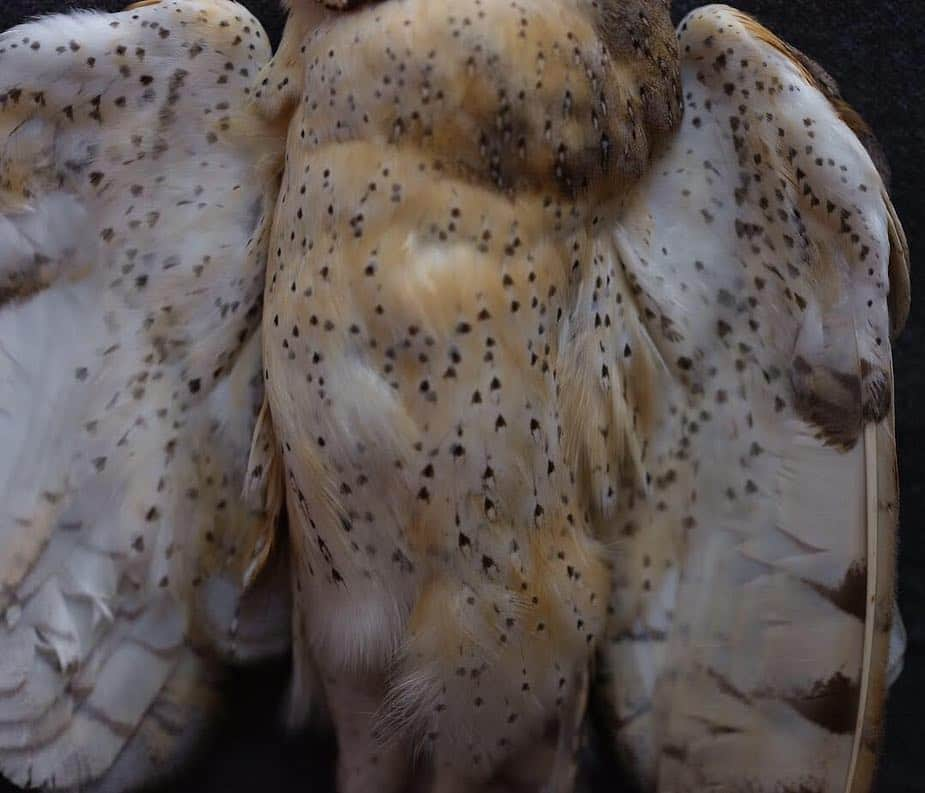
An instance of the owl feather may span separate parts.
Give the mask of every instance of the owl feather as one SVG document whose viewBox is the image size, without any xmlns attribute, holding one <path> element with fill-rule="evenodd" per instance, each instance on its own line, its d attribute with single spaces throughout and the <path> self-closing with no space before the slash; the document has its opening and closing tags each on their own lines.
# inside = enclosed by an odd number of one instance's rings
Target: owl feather
<svg viewBox="0 0 925 793">
<path fill-rule="evenodd" d="M 252 103 L 251 84 L 270 56 L 266 33 L 244 8 L 224 0 L 144 2 L 120 14 L 80 13 L 45 17 L 0 35 L 0 494 L 0 771 L 16 784 L 51 789 L 125 790 L 163 775 L 187 753 L 215 710 L 221 660 L 245 660 L 282 652 L 288 645 L 287 576 L 268 555 L 265 496 L 242 499 L 247 454 L 262 395 L 259 330 L 266 253 L 281 147 L 279 132 L 260 118 Z M 268 574 L 257 576 L 255 556 Z"/>
</svg>

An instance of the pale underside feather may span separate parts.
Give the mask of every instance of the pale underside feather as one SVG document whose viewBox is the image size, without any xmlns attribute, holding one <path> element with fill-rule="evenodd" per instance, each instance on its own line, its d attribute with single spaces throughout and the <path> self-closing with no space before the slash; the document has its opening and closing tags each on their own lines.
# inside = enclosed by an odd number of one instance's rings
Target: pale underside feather
<svg viewBox="0 0 925 793">
<path fill-rule="evenodd" d="M 0 772 L 17 784 L 60 789 L 124 790 L 164 774 L 188 751 L 213 710 L 214 666 L 219 657 L 245 659 L 281 652 L 288 644 L 287 581 L 277 575 L 256 581 L 253 597 L 243 597 L 246 571 L 269 526 L 259 505 L 249 510 L 241 496 L 251 433 L 262 397 L 259 328 L 269 214 L 274 202 L 280 141 L 249 104 L 250 85 L 269 56 L 267 37 L 251 14 L 227 0 L 165 0 L 119 14 L 78 13 L 44 18 L 0 35 Z"/>
<path fill-rule="evenodd" d="M 648 787 L 664 791 L 751 790 L 863 791 L 870 787 L 886 680 L 901 668 L 902 628 L 894 629 L 889 662 L 897 501 L 892 407 L 891 320 L 887 309 L 903 302 L 889 293 L 908 291 L 902 234 L 876 169 L 862 145 L 790 52 L 754 21 L 722 5 L 693 12 L 680 27 L 685 118 L 677 138 L 633 194 L 607 254 L 618 261 L 638 288 L 636 300 L 652 299 L 662 314 L 646 328 L 674 377 L 663 385 L 675 410 L 661 413 L 642 461 L 664 504 L 656 511 L 648 500 L 635 501 L 626 520 L 637 528 L 628 538 L 613 529 L 619 550 L 614 608 L 602 679 L 618 748 Z M 677 330 L 672 341 L 665 338 L 665 325 Z"/>
</svg>

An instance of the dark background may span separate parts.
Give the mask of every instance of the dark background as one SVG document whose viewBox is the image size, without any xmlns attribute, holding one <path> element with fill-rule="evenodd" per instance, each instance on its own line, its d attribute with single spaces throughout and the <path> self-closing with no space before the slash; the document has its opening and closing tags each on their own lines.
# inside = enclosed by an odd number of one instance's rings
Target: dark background
<svg viewBox="0 0 925 793">
<path fill-rule="evenodd" d="M 783 38 L 821 63 L 840 83 L 845 98 L 860 111 L 879 137 L 892 166 L 894 199 L 909 236 L 913 257 L 913 299 L 911 320 L 895 349 L 897 388 L 896 399 L 902 487 L 900 574 L 900 605 L 910 634 L 905 672 L 891 694 L 885 750 L 876 793 L 925 793 L 925 656 L 925 539 L 919 532 L 917 515 L 925 509 L 925 404 L 920 414 L 916 403 L 925 385 L 925 318 L 915 264 L 918 252 L 925 246 L 925 211 L 918 191 L 925 189 L 919 157 L 925 158 L 925 7 L 924 0 L 732 0 L 731 4 L 754 15 Z M 234 793 L 238 791 L 330 790 L 330 762 L 335 750 L 329 738 L 286 737 L 279 720 L 288 669 L 280 664 L 236 674 L 227 684 L 230 710 L 210 749 L 205 749 L 193 768 L 169 786 L 170 793 Z M 34 14 L 82 7 L 121 10 L 124 0 L 0 0 L 0 31 Z M 283 21 L 276 0 L 240 0 L 260 17 L 275 41 Z M 619 792 L 609 769 L 597 768 L 595 789 Z M 673 0 L 676 20 L 703 2 Z"/>
</svg>

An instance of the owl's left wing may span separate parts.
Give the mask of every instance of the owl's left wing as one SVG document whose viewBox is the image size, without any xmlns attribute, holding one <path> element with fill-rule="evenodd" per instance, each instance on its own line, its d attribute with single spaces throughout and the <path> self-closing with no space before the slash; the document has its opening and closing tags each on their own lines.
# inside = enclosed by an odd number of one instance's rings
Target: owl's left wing
<svg viewBox="0 0 925 793">
<path fill-rule="evenodd" d="M 21 786 L 124 790 L 167 770 L 196 735 L 214 697 L 215 659 L 281 652 L 288 643 L 287 582 L 245 590 L 272 555 L 259 486 L 251 509 L 243 500 L 245 467 L 262 394 L 259 328 L 267 243 L 283 136 L 263 122 L 250 100 L 251 84 L 270 54 L 266 35 L 245 8 L 226 0 L 162 0 L 114 14 L 80 13 L 47 17 L 0 34 L 0 772 Z"/>
<path fill-rule="evenodd" d="M 685 119 L 681 131 L 628 201 L 609 243 L 618 278 L 626 280 L 635 310 L 645 325 L 643 344 L 656 362 L 640 456 L 646 474 L 613 535 L 618 550 L 611 633 L 601 655 L 606 669 L 602 691 L 618 744 L 649 788 L 665 791 L 790 790 L 857 793 L 870 787 L 885 691 L 894 600 L 894 550 L 898 502 L 892 391 L 891 336 L 903 326 L 909 307 L 908 252 L 903 232 L 876 166 L 865 147 L 860 119 L 819 82 L 818 71 L 753 19 L 725 6 L 709 6 L 689 15 L 680 30 Z"/>
</svg>

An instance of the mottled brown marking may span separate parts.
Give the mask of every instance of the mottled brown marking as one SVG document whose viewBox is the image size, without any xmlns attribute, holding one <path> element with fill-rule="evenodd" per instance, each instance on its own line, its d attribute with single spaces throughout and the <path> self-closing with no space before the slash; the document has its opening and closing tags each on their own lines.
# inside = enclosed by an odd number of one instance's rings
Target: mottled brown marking
<svg viewBox="0 0 925 793">
<path fill-rule="evenodd" d="M 839 672 L 826 681 L 817 682 L 809 693 L 803 697 L 788 698 L 787 702 L 795 709 L 812 722 L 833 733 L 841 735 L 852 733 L 856 726 L 860 695 L 859 686 Z"/>
<path fill-rule="evenodd" d="M 867 604 L 867 566 L 865 562 L 856 562 L 848 571 L 838 589 L 832 589 L 816 584 L 811 584 L 815 589 L 838 608 L 844 612 L 856 617 L 863 622 L 866 618 Z"/>
<path fill-rule="evenodd" d="M 892 403 L 892 390 L 889 374 L 880 367 L 874 367 L 866 360 L 861 361 L 861 371 L 863 395 L 862 415 L 865 422 L 880 423 L 890 414 Z"/>
<path fill-rule="evenodd" d="M 670 3 L 654 3 L 647 0 L 631 0 L 623 2 L 594 4 L 598 10 L 596 23 L 607 48 L 619 59 L 636 52 L 635 67 L 640 75 L 642 105 L 649 131 L 657 140 L 675 129 L 681 118 L 681 89 L 677 38 L 670 17 Z"/>
<path fill-rule="evenodd" d="M 14 273 L 8 283 L 0 284 L 0 309 L 10 303 L 25 301 L 47 288 L 48 284 L 38 271 Z"/>
<path fill-rule="evenodd" d="M 813 365 L 800 355 L 794 359 L 791 374 L 791 382 L 794 392 L 794 408 L 802 419 L 819 430 L 821 439 L 827 444 L 849 450 L 857 443 L 861 429 L 862 407 L 860 378 L 855 374 L 839 372 L 827 366 Z"/>
</svg>

